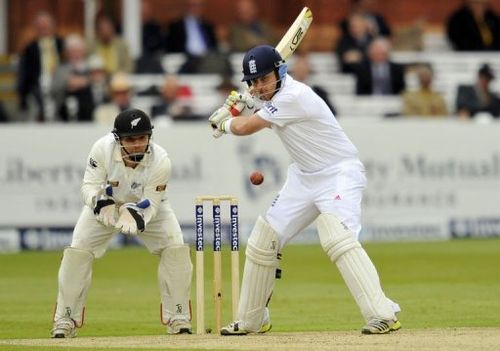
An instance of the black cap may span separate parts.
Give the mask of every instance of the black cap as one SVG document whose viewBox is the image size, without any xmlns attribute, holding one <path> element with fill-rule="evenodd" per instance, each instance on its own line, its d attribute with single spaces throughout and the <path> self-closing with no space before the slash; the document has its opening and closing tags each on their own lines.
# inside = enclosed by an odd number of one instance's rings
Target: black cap
<svg viewBox="0 0 500 351">
<path fill-rule="evenodd" d="M 148 115 L 144 112 L 138 109 L 127 109 L 118 114 L 114 122 L 114 128 L 112 132 L 119 137 L 124 137 L 138 135 L 143 135 L 147 134 L 151 136 L 153 127 L 150 119 Z"/>
<path fill-rule="evenodd" d="M 495 77 L 494 72 L 490 66 L 488 65 L 490 64 L 484 63 L 480 68 L 478 72 L 478 75 L 483 76 L 491 80 L 493 80 Z"/>
</svg>

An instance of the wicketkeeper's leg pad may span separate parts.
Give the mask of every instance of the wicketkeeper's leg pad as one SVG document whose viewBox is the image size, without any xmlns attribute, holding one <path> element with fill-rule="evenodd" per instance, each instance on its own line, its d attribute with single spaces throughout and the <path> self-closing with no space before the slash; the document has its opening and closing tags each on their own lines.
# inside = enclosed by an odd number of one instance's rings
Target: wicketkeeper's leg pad
<svg viewBox="0 0 500 351">
<path fill-rule="evenodd" d="M 322 247 L 330 258 L 337 266 L 350 291 L 358 305 L 365 320 L 368 321 L 374 318 L 387 319 L 393 319 L 395 316 L 392 308 L 381 287 L 378 274 L 371 260 L 360 244 L 355 238 L 355 234 L 346 226 L 333 214 L 321 214 L 317 220 L 317 227 Z"/>
<path fill-rule="evenodd" d="M 165 248 L 161 253 L 160 262 L 158 268 L 158 279 L 162 303 L 161 318 L 162 323 L 167 325 L 172 321 L 181 319 L 187 321 L 191 320 L 190 302 L 191 284 L 193 266 L 190 259 L 189 248 L 187 245 L 176 245 Z"/>
<path fill-rule="evenodd" d="M 273 290 L 275 281 L 276 271 L 278 267 L 278 259 L 279 239 L 276 233 L 264 219 L 259 216 L 247 243 L 246 254 L 246 259 L 242 281 L 241 294 L 239 304 L 239 320 L 243 322 L 244 329 L 250 332 L 257 332 L 261 328 L 264 315 L 264 310 Z"/>
<path fill-rule="evenodd" d="M 81 327 L 83 323 L 83 312 L 88 290 L 91 284 L 92 274 L 92 268 L 94 256 L 90 251 L 69 247 L 68 246 L 65 250 L 58 274 L 59 288 L 56 310 L 54 316 L 54 321 L 64 317 L 72 318 L 78 327 Z"/>
</svg>

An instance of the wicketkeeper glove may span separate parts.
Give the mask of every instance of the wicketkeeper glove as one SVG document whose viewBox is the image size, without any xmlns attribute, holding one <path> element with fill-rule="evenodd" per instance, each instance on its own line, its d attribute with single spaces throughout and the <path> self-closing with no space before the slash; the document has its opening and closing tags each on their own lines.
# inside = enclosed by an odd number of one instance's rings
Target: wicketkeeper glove
<svg viewBox="0 0 500 351">
<path fill-rule="evenodd" d="M 126 203 L 121 206 L 119 210 L 120 217 L 114 227 L 124 234 L 128 234 L 135 235 L 139 232 L 143 232 L 145 228 L 144 212 L 150 205 L 148 198 L 137 203 Z"/>
<path fill-rule="evenodd" d="M 94 214 L 96 215 L 96 219 L 105 226 L 115 226 L 115 211 L 116 207 L 114 199 L 112 197 L 113 191 L 111 185 L 106 185 L 108 186 L 103 186 L 101 190 L 97 194 L 94 201 L 95 204 L 94 209 Z"/>
<path fill-rule="evenodd" d="M 232 116 L 238 116 L 246 108 L 253 109 L 255 105 L 254 99 L 249 92 L 240 93 L 233 90 L 225 101 L 224 106 L 230 111 Z"/>
</svg>

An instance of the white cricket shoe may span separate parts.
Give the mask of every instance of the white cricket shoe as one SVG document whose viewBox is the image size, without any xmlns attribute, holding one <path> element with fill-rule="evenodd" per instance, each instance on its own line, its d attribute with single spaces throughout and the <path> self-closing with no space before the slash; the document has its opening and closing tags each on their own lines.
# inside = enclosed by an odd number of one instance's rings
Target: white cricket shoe
<svg viewBox="0 0 500 351">
<path fill-rule="evenodd" d="M 220 333 L 221 335 L 228 336 L 236 336 L 247 335 L 249 332 L 243 328 L 242 327 L 241 322 L 237 321 L 233 322 L 226 326 L 221 328 Z"/>
<path fill-rule="evenodd" d="M 229 324 L 221 329 L 220 333 L 225 336 L 234 335 L 246 335 L 250 332 L 244 329 L 242 321 L 237 321 Z M 269 309 L 266 307 L 264 311 L 264 315 L 261 327 L 256 333 L 265 333 L 271 330 L 272 326 L 270 316 Z"/>
<path fill-rule="evenodd" d="M 192 329 L 190 321 L 189 321 L 185 319 L 174 319 L 167 324 L 167 334 L 192 334 Z"/>
<path fill-rule="evenodd" d="M 362 334 L 385 334 L 394 331 L 401 329 L 401 324 L 398 319 L 390 320 L 376 319 L 372 319 L 361 330 Z"/>
<path fill-rule="evenodd" d="M 51 337 L 54 338 L 72 338 L 76 336 L 77 329 L 76 328 L 76 324 L 74 320 L 68 317 L 63 317 L 54 322 L 53 328 L 51 331 Z"/>
</svg>

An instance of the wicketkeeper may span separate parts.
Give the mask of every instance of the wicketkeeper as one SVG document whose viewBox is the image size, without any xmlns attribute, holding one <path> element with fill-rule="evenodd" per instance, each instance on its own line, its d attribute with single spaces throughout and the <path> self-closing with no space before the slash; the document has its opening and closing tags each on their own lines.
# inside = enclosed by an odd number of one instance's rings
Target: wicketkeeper
<svg viewBox="0 0 500 351">
<path fill-rule="evenodd" d="M 287 68 L 279 53 L 272 46 L 262 45 L 248 51 L 243 60 L 243 79 L 248 85 L 252 93 L 231 94 L 223 107 L 213 113 L 209 120 L 216 138 L 224 134 L 249 135 L 269 127 L 278 135 L 293 161 L 288 170 L 287 180 L 265 216 L 258 218 L 247 244 L 245 264 L 240 297 L 238 320 L 222 328 L 221 335 L 240 335 L 271 330 L 271 324 L 267 305 L 273 290 L 281 249 L 296 235 L 315 220 L 323 249 L 337 267 L 360 309 L 366 323 L 362 330 L 363 334 L 382 334 L 400 329 L 401 325 L 395 314 L 400 310 L 398 305 L 386 297 L 381 287 L 378 274 L 372 262 L 357 239 L 361 228 L 361 201 L 366 182 L 364 167 L 358 157 L 358 151 L 349 139 L 324 101 L 306 85 L 295 80 L 287 74 Z M 248 116 L 232 116 L 254 107 L 254 96 L 264 102 L 261 109 Z"/>
<path fill-rule="evenodd" d="M 93 146 L 89 154 L 81 191 L 85 205 L 74 229 L 71 246 L 65 249 L 58 276 L 59 290 L 51 335 L 55 338 L 75 337 L 77 328 L 83 325 L 84 308 L 87 294 L 91 281 L 93 260 L 103 256 L 112 237 L 119 232 L 140 237 L 147 248 L 153 254 L 159 256 L 158 276 L 162 305 L 162 320 L 167 326 L 167 334 L 191 333 L 190 312 L 189 304 L 192 269 L 188 246 L 184 244 L 182 232 L 176 217 L 166 197 L 167 186 L 171 171 L 170 159 L 164 149 L 151 141 L 153 127 L 149 117 L 142 111 L 135 109 L 122 111 L 115 119 L 113 131 L 98 140 Z"/>
</svg>

